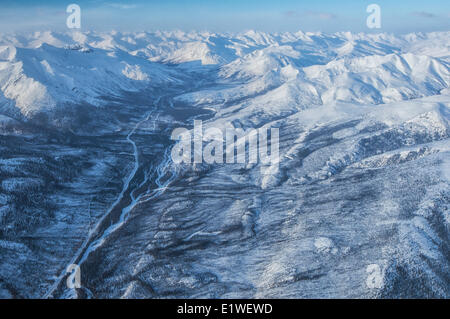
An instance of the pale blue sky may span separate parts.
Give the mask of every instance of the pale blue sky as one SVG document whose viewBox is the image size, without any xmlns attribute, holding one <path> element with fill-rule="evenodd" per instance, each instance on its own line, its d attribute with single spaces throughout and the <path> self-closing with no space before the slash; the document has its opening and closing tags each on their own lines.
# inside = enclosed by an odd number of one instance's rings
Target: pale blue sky
<svg viewBox="0 0 450 319">
<path fill-rule="evenodd" d="M 72 1 L 49 0 L 36 2 L 31 0 L 0 0 L 0 32 L 46 30 L 63 31 L 66 27 L 65 21 L 67 17 L 66 8 L 69 3 L 77 3 L 82 8 L 82 30 L 97 30 L 101 31 L 116 30 L 122 31 L 161 30 L 204 30 L 224 32 L 229 31 L 233 32 L 251 29 L 266 31 L 318 31 L 333 32 L 337 31 L 370 32 L 395 32 L 399 33 L 423 31 L 424 32 L 450 30 L 450 1 L 446 0 L 367 1 L 353 0 L 319 0 L 315 1 L 287 0 L 270 1 L 264 0 L 126 0 L 120 1 L 88 0 Z M 382 10 L 382 28 L 375 30 L 368 29 L 365 22 L 368 15 L 365 8 L 372 3 L 379 4 Z"/>
</svg>

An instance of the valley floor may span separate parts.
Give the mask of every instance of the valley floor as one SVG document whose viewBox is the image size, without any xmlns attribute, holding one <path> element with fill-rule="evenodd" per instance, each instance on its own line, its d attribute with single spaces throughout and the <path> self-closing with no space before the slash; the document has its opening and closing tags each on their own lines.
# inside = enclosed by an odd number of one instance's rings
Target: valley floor
<svg viewBox="0 0 450 319">
<path fill-rule="evenodd" d="M 251 32 L 239 36 L 166 33 L 84 35 L 83 43 L 75 45 L 76 35 L 38 34 L 16 39 L 1 36 L 0 69 L 0 298 L 450 298 L 450 72 L 448 32 L 404 36 L 300 33 L 273 35 Z M 171 157 L 173 129 L 182 127 L 191 130 L 195 120 L 203 120 L 203 129 L 232 127 L 244 129 L 279 128 L 279 161 L 270 163 L 176 164 Z M 81 288 L 68 288 L 66 268 L 73 263 L 81 267 Z"/>
</svg>

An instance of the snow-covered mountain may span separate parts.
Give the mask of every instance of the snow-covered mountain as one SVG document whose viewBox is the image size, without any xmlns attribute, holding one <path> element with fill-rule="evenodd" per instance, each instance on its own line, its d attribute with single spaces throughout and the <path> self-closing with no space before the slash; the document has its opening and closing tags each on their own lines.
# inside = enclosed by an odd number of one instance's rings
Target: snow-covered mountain
<svg viewBox="0 0 450 319">
<path fill-rule="evenodd" d="M 450 120 L 450 32 L 418 33 L 405 35 L 302 32 L 282 33 L 247 32 L 236 34 L 173 31 L 148 33 L 44 32 L 0 36 L 0 222 L 0 297 L 192 298 L 323 297 L 351 298 L 449 297 Z M 192 128 L 194 119 L 203 119 L 203 128 L 279 128 L 279 159 L 278 163 L 176 164 L 171 159 L 171 134 L 176 127 Z M 66 288 L 66 265 L 79 264 L 82 272 L 82 289 Z"/>
<path fill-rule="evenodd" d="M 346 101 L 362 103 L 383 103 L 436 94 L 449 85 L 448 32 L 399 36 L 385 34 L 371 35 L 340 33 L 329 35 L 318 33 L 294 33 L 272 34 L 252 31 L 241 34 L 231 35 L 208 33 L 161 32 L 151 33 L 63 33 L 40 32 L 28 35 L 0 35 L 0 101 L 2 109 L 13 114 L 15 109 L 25 116 L 30 116 L 36 112 L 47 111 L 69 103 L 85 103 L 95 105 L 105 105 L 101 97 L 119 95 L 121 91 L 138 91 L 146 88 L 177 83 L 184 73 L 196 70 L 195 66 L 189 67 L 189 63 L 199 62 L 203 65 L 216 65 L 220 70 L 217 75 L 227 83 L 243 82 L 240 87 L 201 94 L 203 99 L 212 94 L 217 94 L 225 101 L 256 93 L 276 87 L 275 98 L 284 98 L 296 101 L 307 91 L 312 100 L 303 103 Z M 175 65 L 186 65 L 183 71 L 169 66 Z"/>
<path fill-rule="evenodd" d="M 80 45 L 72 45 L 61 48 L 55 47 L 46 43 L 42 43 L 37 47 L 32 49 L 9 46 L 0 47 L 1 56 L 0 85 L 2 89 L 3 97 L 10 101 L 25 117 L 41 111 L 51 111 L 60 106 L 70 103 L 85 103 L 95 105 L 102 105 L 102 96 L 116 96 L 122 91 L 136 91 L 145 89 L 151 85 L 158 85 L 177 81 L 172 77 L 172 72 L 162 65 L 142 60 L 120 50 L 114 51 L 87 48 Z"/>
</svg>

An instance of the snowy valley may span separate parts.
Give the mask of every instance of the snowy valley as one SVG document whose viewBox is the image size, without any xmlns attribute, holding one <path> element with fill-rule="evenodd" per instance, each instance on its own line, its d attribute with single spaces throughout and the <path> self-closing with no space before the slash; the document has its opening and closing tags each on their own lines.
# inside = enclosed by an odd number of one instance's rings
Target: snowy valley
<svg viewBox="0 0 450 319">
<path fill-rule="evenodd" d="M 450 32 L 414 33 L 405 35 L 302 32 L 268 33 L 253 31 L 235 34 L 200 32 L 163 31 L 154 33 L 38 32 L 27 34 L 0 34 L 0 298 L 391 298 L 432 297 L 450 297 Z M 178 127 L 192 128 L 195 119 L 202 119 L 204 128 L 279 128 L 279 164 L 175 164 L 170 157 L 172 131 Z M 66 288 L 66 267 L 72 263 L 81 266 L 82 288 Z"/>
</svg>

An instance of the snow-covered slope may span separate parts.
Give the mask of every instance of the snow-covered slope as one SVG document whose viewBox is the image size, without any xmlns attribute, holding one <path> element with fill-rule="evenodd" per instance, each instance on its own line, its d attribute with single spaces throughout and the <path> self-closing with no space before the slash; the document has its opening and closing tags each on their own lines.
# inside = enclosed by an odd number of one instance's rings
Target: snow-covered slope
<svg viewBox="0 0 450 319">
<path fill-rule="evenodd" d="M 5 98 L 11 100 L 23 115 L 27 116 L 39 111 L 50 111 L 59 105 L 71 104 L 84 104 L 101 105 L 103 96 L 116 96 L 122 91 L 136 91 L 166 83 L 174 82 L 173 73 L 162 65 L 139 59 L 121 51 L 108 51 L 77 46 L 69 46 L 62 48 L 55 47 L 43 42 L 39 47 L 33 49 L 10 46 L 0 47 L 0 87 Z"/>
<path fill-rule="evenodd" d="M 420 33 L 404 35 L 335 33 L 268 33 L 252 31 L 238 34 L 175 31 L 148 33 L 43 32 L 25 35 L 0 35 L 0 226 L 0 290 L 0 297 L 122 297 L 126 298 L 203 297 L 225 298 L 374 297 L 449 297 L 449 250 L 450 32 Z M 203 128 L 279 128 L 279 158 L 273 163 L 175 164 L 171 159 L 171 132 L 178 127 L 192 128 L 193 119 L 203 119 Z M 67 289 L 65 266 L 79 262 L 82 273 L 82 290 Z M 64 120 L 41 121 L 40 114 Z"/>
<path fill-rule="evenodd" d="M 104 33 L 82 32 L 65 33 L 38 32 L 27 35 L 0 35 L 0 89 L 4 98 L 0 101 L 2 109 L 6 111 L 13 105 L 25 116 L 41 111 L 47 111 L 68 103 L 82 103 L 102 105 L 102 96 L 117 96 L 122 91 L 138 91 L 150 86 L 158 86 L 176 82 L 177 75 L 182 78 L 182 71 L 165 65 L 187 65 L 183 70 L 189 70 L 189 63 L 197 61 L 204 65 L 216 65 L 221 68 L 218 76 L 226 83 L 244 83 L 236 88 L 206 92 L 206 96 L 217 95 L 216 100 L 230 101 L 278 87 L 277 91 L 269 93 L 268 100 L 286 98 L 297 102 L 306 92 L 313 100 L 304 99 L 304 103 L 339 101 L 349 101 L 363 103 L 382 103 L 436 94 L 449 85 L 448 45 L 449 33 L 413 34 L 404 36 L 340 33 L 329 35 L 318 33 L 291 33 L 273 34 L 252 31 L 236 35 L 208 33 L 163 32 L 149 33 Z"/>
</svg>

